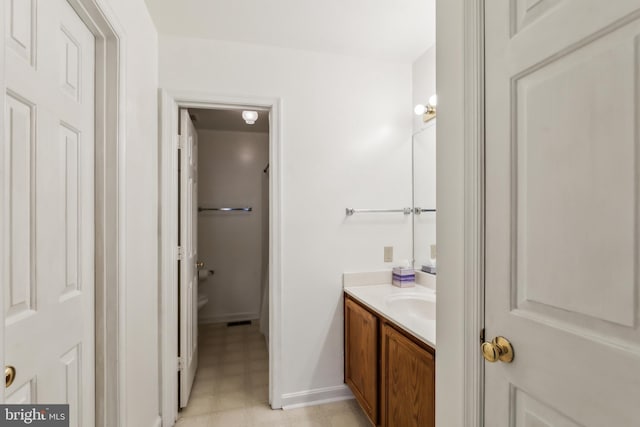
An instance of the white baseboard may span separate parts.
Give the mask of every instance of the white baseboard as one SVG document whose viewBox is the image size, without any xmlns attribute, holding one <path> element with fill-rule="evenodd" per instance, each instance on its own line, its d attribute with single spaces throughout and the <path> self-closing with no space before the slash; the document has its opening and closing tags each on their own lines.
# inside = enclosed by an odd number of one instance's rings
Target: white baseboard
<svg viewBox="0 0 640 427">
<path fill-rule="evenodd" d="M 162 418 L 159 416 L 158 416 L 153 424 L 153 427 L 162 427 Z"/>
<path fill-rule="evenodd" d="M 301 407 L 310 406 L 344 400 L 353 399 L 354 397 L 348 386 L 344 385 L 316 389 L 293 393 L 283 394 L 282 397 L 282 409 L 287 410 Z"/>
<path fill-rule="evenodd" d="M 259 319 L 259 313 L 253 312 L 248 312 L 244 313 L 237 313 L 225 314 L 209 316 L 203 316 L 198 318 L 198 323 L 201 324 L 224 323 L 240 321 L 253 320 Z"/>
</svg>

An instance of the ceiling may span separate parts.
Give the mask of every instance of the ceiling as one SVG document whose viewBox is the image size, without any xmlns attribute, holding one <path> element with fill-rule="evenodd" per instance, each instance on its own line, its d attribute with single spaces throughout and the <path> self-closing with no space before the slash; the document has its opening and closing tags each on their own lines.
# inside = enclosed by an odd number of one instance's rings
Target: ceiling
<svg viewBox="0 0 640 427">
<path fill-rule="evenodd" d="M 268 111 L 258 111 L 259 117 L 253 125 L 247 125 L 242 117 L 242 110 L 227 110 L 199 109 L 189 108 L 189 112 L 195 125 L 194 126 L 198 129 L 253 132 L 269 132 Z"/>
<path fill-rule="evenodd" d="M 375 59 L 402 62 L 412 62 L 435 43 L 435 0 L 206 0 L 145 0 L 160 34 L 173 35 L 266 45 L 367 57 Z"/>
</svg>

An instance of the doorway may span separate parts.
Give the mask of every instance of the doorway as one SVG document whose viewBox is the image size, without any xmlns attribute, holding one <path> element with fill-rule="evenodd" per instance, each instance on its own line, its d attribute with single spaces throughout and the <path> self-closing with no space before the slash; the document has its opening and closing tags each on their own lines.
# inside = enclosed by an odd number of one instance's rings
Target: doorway
<svg viewBox="0 0 640 427">
<path fill-rule="evenodd" d="M 248 109 L 209 109 L 181 108 L 180 112 L 179 189 L 180 210 L 179 225 L 179 318 L 180 368 L 179 400 L 183 415 L 202 415 L 197 411 L 206 410 L 215 411 L 236 409 L 235 405 L 254 400 L 247 398 L 264 388 L 263 402 L 267 403 L 268 357 L 267 349 L 268 295 L 268 219 L 269 207 L 268 184 L 269 132 L 268 110 Z M 226 406 L 197 404 L 211 397 L 216 402 L 226 402 Z M 264 338 L 260 341 L 258 331 L 263 331 Z M 229 399 L 231 394 L 238 398 L 233 401 Z"/>
<path fill-rule="evenodd" d="M 180 111 L 186 111 L 197 138 L 195 152 L 211 160 L 198 160 L 196 184 L 198 190 L 194 225 L 202 230 L 197 236 L 198 259 L 193 263 L 200 293 L 200 340 L 211 354 L 200 353 L 199 360 L 204 370 L 203 356 L 212 362 L 230 357 L 223 354 L 213 354 L 212 336 L 222 334 L 220 328 L 234 336 L 251 336 L 254 349 L 263 345 L 266 358 L 263 362 L 252 361 L 253 365 L 263 364 L 266 369 L 262 379 L 268 386 L 264 402 L 274 408 L 281 408 L 279 389 L 280 259 L 279 99 L 252 99 L 174 94 L 162 91 L 161 96 L 161 134 L 160 167 L 161 204 L 160 215 L 161 232 L 160 276 L 162 281 L 161 342 L 162 371 L 161 376 L 161 395 L 163 423 L 170 426 L 177 419 L 179 406 L 186 404 L 178 388 L 180 376 L 176 374 L 175 354 L 179 356 L 178 320 L 184 313 L 177 308 L 182 306 L 176 282 L 183 273 L 178 266 L 176 251 L 182 238 L 176 226 L 179 220 L 177 202 L 179 198 L 178 169 L 179 121 Z M 233 126 L 248 126 L 242 119 L 242 111 L 257 111 L 259 117 L 255 124 L 264 119 L 262 132 L 244 132 L 251 142 L 237 140 L 242 131 L 223 124 L 231 116 L 242 121 Z M 241 192 L 234 192 L 234 182 L 245 181 L 250 174 L 253 184 L 253 199 L 242 199 Z M 239 233 L 252 230 L 263 230 L 257 237 L 250 234 L 239 239 Z M 251 144 L 263 146 L 260 156 L 250 149 Z M 233 156 L 226 161 L 212 158 L 223 156 L 226 149 Z M 195 291 L 194 305 L 197 313 L 198 297 Z M 204 165 L 208 163 L 216 164 L 214 168 Z M 185 362 L 179 357 L 178 366 Z"/>
<path fill-rule="evenodd" d="M 269 131 L 268 110 L 250 110 L 188 109 L 189 116 L 197 132 L 198 148 L 197 173 L 198 193 L 197 238 L 198 260 L 203 263 L 199 271 L 199 324 L 207 324 L 252 321 L 259 321 L 262 330 L 268 338 L 268 302 L 267 298 L 269 241 L 268 227 L 269 211 Z M 242 117 L 243 111 L 251 111 L 259 116 L 253 124 L 248 124 Z"/>
</svg>

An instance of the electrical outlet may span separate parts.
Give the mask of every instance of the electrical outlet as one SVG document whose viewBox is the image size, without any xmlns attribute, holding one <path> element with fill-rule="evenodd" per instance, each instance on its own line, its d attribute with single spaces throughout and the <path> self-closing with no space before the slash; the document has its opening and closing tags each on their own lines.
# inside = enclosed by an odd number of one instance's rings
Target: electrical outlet
<svg viewBox="0 0 640 427">
<path fill-rule="evenodd" d="M 393 246 L 385 246 L 384 249 L 384 262 L 393 262 Z"/>
</svg>

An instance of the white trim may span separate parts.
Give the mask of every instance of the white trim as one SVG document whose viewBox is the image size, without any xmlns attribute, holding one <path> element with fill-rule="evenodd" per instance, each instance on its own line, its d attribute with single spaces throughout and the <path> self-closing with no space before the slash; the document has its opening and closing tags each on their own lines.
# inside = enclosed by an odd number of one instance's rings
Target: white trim
<svg viewBox="0 0 640 427">
<path fill-rule="evenodd" d="M 158 416 L 152 425 L 154 427 L 162 427 L 162 418 L 159 416 Z"/>
<path fill-rule="evenodd" d="M 224 323 L 242 321 L 248 321 L 255 320 L 259 319 L 259 313 L 255 312 L 246 312 L 244 313 L 237 313 L 208 316 L 198 318 L 198 324 L 203 324 Z"/>
<path fill-rule="evenodd" d="M 169 201 L 178 201 L 178 182 L 177 178 L 178 164 L 178 108 L 171 96 L 161 89 L 159 95 L 159 178 L 159 202 L 158 222 L 160 227 L 159 250 L 159 280 L 160 284 L 159 299 L 159 342 L 160 356 L 159 360 L 160 374 L 160 404 L 163 426 L 168 427 L 173 425 L 177 418 L 178 398 L 177 368 L 178 330 L 178 215 L 177 206 Z"/>
<path fill-rule="evenodd" d="M 103 128 L 99 128 L 100 119 L 96 116 L 96 320 L 96 362 L 100 361 L 102 365 L 96 364 L 96 426 L 118 426 L 126 424 L 125 415 L 126 392 L 124 387 L 126 376 L 124 360 L 125 350 L 125 312 L 121 308 L 125 307 L 125 225 L 125 152 L 126 126 L 125 81 L 126 57 L 124 32 L 106 0 L 68 0 L 96 37 L 96 112 L 101 114 Z"/>
<path fill-rule="evenodd" d="M 281 305 L 282 297 L 282 166 L 282 103 L 281 99 L 276 99 L 271 103 L 269 154 L 270 163 L 269 196 L 269 342 L 269 402 L 274 409 L 282 408 L 281 382 L 282 350 L 282 329 L 283 309 Z"/>
<path fill-rule="evenodd" d="M 104 77 L 100 84 L 104 92 L 104 106 L 105 122 L 103 143 L 101 147 L 103 157 L 101 166 L 97 164 L 97 177 L 101 178 L 99 192 L 103 194 L 101 205 L 104 237 L 102 253 L 104 268 L 101 285 L 96 280 L 96 306 L 100 305 L 103 311 L 102 328 L 96 328 L 96 355 L 101 354 L 104 365 L 100 380 L 96 376 L 96 426 L 126 426 L 125 414 L 126 392 L 124 385 L 126 381 L 125 350 L 125 287 L 126 234 L 125 225 L 126 199 L 125 191 L 126 103 L 125 88 L 126 56 L 124 31 L 106 0 L 74 0 L 81 3 L 96 28 L 96 47 L 101 44 Z"/>
<path fill-rule="evenodd" d="M 484 373 L 484 363 L 480 351 L 480 332 L 484 325 L 484 142 L 484 0 L 464 1 L 464 199 L 464 363 L 464 427 L 480 427 L 484 425 L 483 405 Z"/>
<path fill-rule="evenodd" d="M 354 396 L 348 387 L 344 385 L 321 388 L 286 394 L 282 395 L 282 409 L 287 410 L 308 406 L 310 406 L 339 401 L 354 399 Z"/>
<path fill-rule="evenodd" d="M 166 91 L 162 90 L 160 97 L 161 104 L 160 119 L 161 140 L 160 145 L 160 215 L 162 219 L 162 212 L 177 212 L 178 206 L 177 193 L 169 188 L 177 184 L 177 169 L 167 168 L 164 162 L 173 162 L 167 150 L 172 150 L 171 135 L 177 135 L 177 131 L 172 130 L 170 126 L 177 126 L 177 107 L 198 108 L 232 108 L 237 109 L 247 107 L 262 109 L 270 111 L 270 144 L 269 153 L 270 175 L 269 185 L 270 197 L 270 222 L 269 226 L 270 246 L 269 305 L 270 309 L 269 336 L 269 402 L 274 409 L 281 408 L 282 404 L 281 388 L 281 357 L 282 341 L 281 337 L 282 311 L 280 302 L 282 291 L 281 282 L 281 223 L 282 187 L 281 172 L 282 156 L 281 114 L 282 108 L 280 98 L 262 98 L 240 97 L 196 92 Z M 177 334 L 178 323 L 177 316 L 177 276 L 167 264 L 176 262 L 175 254 L 171 255 L 171 248 L 177 247 L 177 235 L 165 232 L 173 220 L 170 214 L 161 221 L 159 264 L 162 301 L 160 305 L 160 354 L 162 368 L 160 394 L 163 423 L 165 427 L 172 426 L 177 416 L 177 394 L 178 384 L 176 372 L 177 339 L 173 342 Z M 176 107 L 167 107 L 170 102 L 175 103 Z M 176 125 L 166 124 L 173 121 Z M 172 308 L 176 304 L 176 311 Z"/>
</svg>

